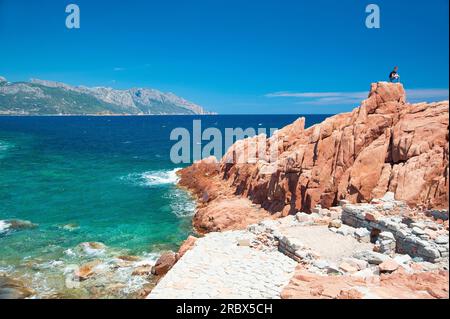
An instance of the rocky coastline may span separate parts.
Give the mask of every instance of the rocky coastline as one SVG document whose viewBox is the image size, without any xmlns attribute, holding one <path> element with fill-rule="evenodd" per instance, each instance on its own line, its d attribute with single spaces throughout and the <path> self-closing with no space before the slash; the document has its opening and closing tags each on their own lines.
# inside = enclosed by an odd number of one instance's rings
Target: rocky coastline
<svg viewBox="0 0 450 319">
<path fill-rule="evenodd" d="M 449 282 L 448 262 L 449 138 L 449 102 L 409 104 L 403 86 L 399 84 L 381 82 L 372 84 L 367 100 L 351 112 L 330 117 L 320 124 L 305 129 L 305 119 L 301 118 L 270 136 L 261 135 L 236 142 L 219 162 L 214 158 L 204 159 L 180 171 L 180 187 L 186 188 L 197 198 L 198 204 L 192 225 L 202 238 L 188 240 L 182 249 L 182 257 L 178 256 L 147 298 L 343 298 L 347 299 L 370 298 L 449 298 L 448 286 Z M 271 279 L 270 274 L 264 272 L 280 272 L 279 276 L 290 278 L 281 283 Z M 252 156 L 249 150 L 255 145 L 266 146 Z M 290 260 L 280 264 L 269 260 L 284 260 L 285 256 Z M 208 265 L 198 260 L 216 261 Z M 234 286 L 228 286 L 234 278 L 238 278 Z M 277 149 L 277 156 L 268 150 Z"/>
</svg>

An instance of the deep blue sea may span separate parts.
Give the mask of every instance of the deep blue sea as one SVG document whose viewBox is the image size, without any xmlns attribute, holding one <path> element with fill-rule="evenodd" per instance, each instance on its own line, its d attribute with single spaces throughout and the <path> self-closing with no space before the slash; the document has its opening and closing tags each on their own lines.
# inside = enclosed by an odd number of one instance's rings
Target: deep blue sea
<svg viewBox="0 0 450 319">
<path fill-rule="evenodd" d="M 36 291 L 36 297 L 44 298 L 49 297 L 131 297 L 147 280 L 130 274 L 135 264 L 128 268 L 115 265 L 120 255 L 135 256 L 137 265 L 144 265 L 146 261 L 155 259 L 160 252 L 169 249 L 176 250 L 179 244 L 192 232 L 191 221 L 195 206 L 188 193 L 176 187 L 176 170 L 185 165 L 173 164 L 169 157 L 171 147 L 176 142 L 168 139 L 173 128 L 182 127 L 192 131 L 193 119 L 200 119 L 203 128 L 216 127 L 222 131 L 226 128 L 281 128 L 297 119 L 300 115 L 218 115 L 214 116 L 53 117 L 0 117 L 0 273 L 19 279 Z M 71 269 L 94 259 L 102 261 L 104 267 L 98 270 L 102 275 L 93 280 L 83 282 L 80 287 L 67 287 L 67 277 Z M 327 115 L 307 115 L 307 126 L 321 122 Z M 86 242 L 98 242 L 105 245 L 104 249 L 92 249 L 82 245 Z M 12 225 L 12 220 L 20 220 L 18 224 Z M 21 221 L 28 221 L 36 225 L 32 226 Z"/>
</svg>

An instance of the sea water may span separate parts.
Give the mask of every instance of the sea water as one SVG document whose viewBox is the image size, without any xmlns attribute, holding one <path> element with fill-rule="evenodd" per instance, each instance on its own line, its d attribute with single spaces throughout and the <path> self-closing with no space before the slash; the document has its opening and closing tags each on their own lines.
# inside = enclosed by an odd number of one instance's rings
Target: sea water
<svg viewBox="0 0 450 319">
<path fill-rule="evenodd" d="M 70 117 L 0 117 L 0 274 L 22 280 L 27 287 L 34 289 L 36 298 L 59 298 L 136 297 L 135 293 L 148 282 L 148 278 L 130 275 L 134 267 L 152 263 L 162 251 L 177 249 L 182 241 L 192 232 L 191 219 L 196 205 L 188 193 L 176 186 L 177 178 L 176 171 L 184 165 L 173 164 L 170 159 L 170 148 L 176 142 L 170 140 L 170 132 L 177 127 L 184 127 L 191 131 L 193 119 L 201 119 L 203 128 L 215 127 L 223 131 L 227 128 L 281 128 L 297 119 L 300 115 L 240 115 L 216 116 Z M 96 269 L 101 275 L 89 286 L 90 279 L 75 287 L 67 284 L 67 277 L 73 268 L 94 260 L 99 264 Z M 82 243 L 95 242 L 105 244 L 104 249 L 88 251 Z M 117 256 L 136 256 L 133 265 L 121 265 Z M 326 115 L 306 116 L 308 126 L 324 120 Z M 32 223 L 19 226 L 11 227 L 11 220 L 28 221 Z"/>
</svg>

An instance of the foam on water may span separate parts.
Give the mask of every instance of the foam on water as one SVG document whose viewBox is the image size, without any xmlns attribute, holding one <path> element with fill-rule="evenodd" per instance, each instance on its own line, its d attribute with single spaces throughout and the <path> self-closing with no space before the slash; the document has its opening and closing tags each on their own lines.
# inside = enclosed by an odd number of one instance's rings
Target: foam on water
<svg viewBox="0 0 450 319">
<path fill-rule="evenodd" d="M 0 140 L 0 159 L 4 157 L 6 155 L 6 151 L 12 146 L 8 143 Z"/>
<path fill-rule="evenodd" d="M 177 168 L 170 170 L 152 171 L 146 172 L 142 174 L 142 178 L 145 180 L 145 184 L 148 186 L 164 185 L 169 184 L 175 184 L 177 183 L 179 178 L 178 177 L 176 173 L 180 170 L 180 168 Z"/>
<path fill-rule="evenodd" d="M 3 220 L 0 220 L 0 234 L 6 233 L 9 229 L 9 228 L 11 225 L 7 222 Z"/>
<path fill-rule="evenodd" d="M 194 199 L 190 197 L 187 192 L 178 188 L 176 188 L 169 191 L 165 196 L 169 200 L 171 209 L 173 213 L 177 216 L 182 218 L 185 217 L 193 216 L 195 212 L 196 205 Z"/>
<path fill-rule="evenodd" d="M 179 168 L 168 170 L 159 170 L 149 171 L 142 173 L 133 173 L 121 178 L 122 179 L 137 185 L 145 187 L 152 187 L 165 185 L 176 184 L 178 181 L 177 171 L 181 169 Z"/>
</svg>

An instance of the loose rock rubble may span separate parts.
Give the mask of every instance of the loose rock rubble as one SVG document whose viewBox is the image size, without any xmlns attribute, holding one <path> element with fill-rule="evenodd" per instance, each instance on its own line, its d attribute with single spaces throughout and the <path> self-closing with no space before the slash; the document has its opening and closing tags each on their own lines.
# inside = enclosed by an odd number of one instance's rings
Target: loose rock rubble
<svg viewBox="0 0 450 319">
<path fill-rule="evenodd" d="M 240 241 L 239 246 L 268 254 L 276 252 L 285 255 L 299 265 L 294 277 L 281 295 L 285 298 L 437 298 L 448 297 L 448 259 L 449 255 L 448 222 L 448 102 L 408 104 L 403 85 L 380 82 L 372 85 L 368 98 L 351 113 L 337 115 L 307 129 L 303 117 L 275 133 L 271 138 L 261 135 L 236 142 L 221 160 L 207 158 L 179 171 L 180 185 L 189 189 L 197 198 L 199 203 L 193 224 L 198 233 L 243 229 L 252 234 L 250 241 Z M 279 151 L 278 158 L 272 158 L 270 152 L 258 152 L 256 157 L 245 160 L 247 152 L 254 144 L 274 147 Z"/>
<path fill-rule="evenodd" d="M 344 224 L 357 228 L 354 232 L 354 236 L 360 240 L 369 240 L 377 244 L 376 248 L 379 252 L 391 255 L 396 253 L 407 254 L 414 258 L 414 257 L 434 263 L 447 260 L 449 256 L 448 231 L 448 221 L 441 220 L 428 217 L 425 212 L 420 213 L 407 207 L 403 202 L 394 200 L 391 193 L 387 193 L 386 196 L 379 200 L 375 200 L 370 204 L 361 204 L 357 205 L 349 204 L 344 204 L 341 219 Z"/>
<path fill-rule="evenodd" d="M 147 298 L 254 298 L 258 297 L 271 298 L 398 298 L 448 298 L 448 254 L 448 222 L 436 220 L 429 214 L 413 212 L 401 202 L 395 200 L 389 192 L 382 200 L 375 200 L 370 204 L 353 205 L 343 201 L 341 207 L 326 209 L 317 206 L 311 214 L 300 213 L 277 219 L 268 219 L 249 226 L 246 230 L 211 233 L 202 238 L 189 241 L 189 248 Z M 434 249 L 440 252 L 438 258 L 430 258 L 426 251 Z M 409 254 L 404 253 L 412 238 L 419 243 L 408 249 Z M 403 209 L 403 214 L 392 215 L 392 210 Z M 406 232 L 408 237 L 399 236 L 400 231 Z M 418 287 L 425 287 L 423 291 L 416 291 Z M 423 282 L 431 278 L 432 282 Z"/>
</svg>

